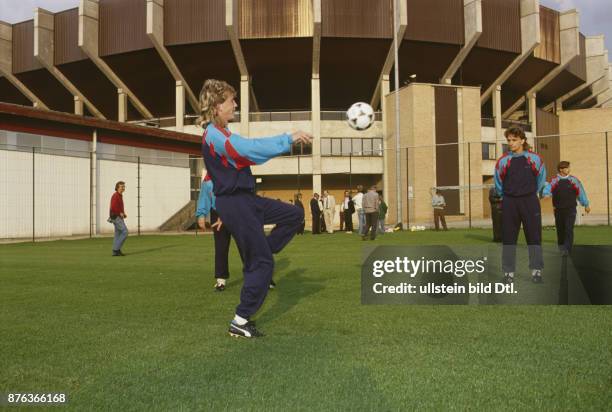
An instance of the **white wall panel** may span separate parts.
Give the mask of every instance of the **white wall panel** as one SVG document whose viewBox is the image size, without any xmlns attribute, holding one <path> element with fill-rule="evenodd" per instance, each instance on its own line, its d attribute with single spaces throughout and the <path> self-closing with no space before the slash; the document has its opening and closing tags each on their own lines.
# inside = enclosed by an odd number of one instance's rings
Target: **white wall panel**
<svg viewBox="0 0 612 412">
<path fill-rule="evenodd" d="M 12 151 L 0 150 L 0 239 L 9 238 L 23 238 L 32 236 L 32 219 L 33 215 L 32 208 L 32 153 Z"/>
</svg>

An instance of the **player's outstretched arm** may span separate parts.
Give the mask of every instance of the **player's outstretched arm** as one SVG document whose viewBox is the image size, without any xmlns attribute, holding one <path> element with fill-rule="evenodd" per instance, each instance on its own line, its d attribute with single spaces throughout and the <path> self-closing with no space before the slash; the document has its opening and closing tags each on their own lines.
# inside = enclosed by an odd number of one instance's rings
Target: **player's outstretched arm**
<svg viewBox="0 0 612 412">
<path fill-rule="evenodd" d="M 273 158 L 290 151 L 291 145 L 295 143 L 309 143 L 313 140 L 310 135 L 301 131 L 290 134 L 287 133 L 277 136 L 265 138 L 245 138 L 237 134 L 232 134 L 229 139 L 229 148 L 226 143 L 226 149 L 230 157 L 234 158 L 238 157 L 246 159 L 254 164 L 261 164 Z"/>
</svg>

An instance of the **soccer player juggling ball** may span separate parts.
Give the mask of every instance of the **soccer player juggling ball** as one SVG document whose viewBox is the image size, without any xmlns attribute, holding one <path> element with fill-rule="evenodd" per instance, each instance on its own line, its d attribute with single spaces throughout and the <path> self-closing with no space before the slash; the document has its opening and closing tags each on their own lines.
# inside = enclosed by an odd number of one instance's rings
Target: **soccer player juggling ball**
<svg viewBox="0 0 612 412">
<path fill-rule="evenodd" d="M 200 94 L 201 113 L 199 123 L 204 129 L 202 148 L 203 159 L 213 184 L 217 214 L 234 238 L 243 261 L 244 283 L 234 319 L 230 322 L 229 335 L 249 338 L 263 336 L 250 319 L 262 305 L 267 294 L 274 267 L 273 255 L 283 249 L 299 229 L 304 218 L 304 212 L 294 205 L 254 195 L 255 181 L 249 166 L 263 163 L 272 158 L 288 152 L 294 143 L 310 143 L 312 138 L 309 134 L 299 131 L 292 134 L 287 133 L 273 137 L 253 139 L 245 138 L 229 131 L 226 126 L 233 118 L 236 105 L 234 88 L 223 81 L 210 79 L 205 82 Z M 263 224 L 276 224 L 275 228 L 266 237 Z"/>
<path fill-rule="evenodd" d="M 545 188 L 544 195 L 546 197 L 552 196 L 554 211 L 556 229 L 559 249 L 564 256 L 568 255 L 573 245 L 573 235 L 574 225 L 576 218 L 576 210 L 577 200 L 584 207 L 586 212 L 590 213 L 589 201 L 583 186 L 578 178 L 570 175 L 570 163 L 567 161 L 561 161 L 558 165 L 558 173 Z"/>
<path fill-rule="evenodd" d="M 541 156 L 529 150 L 524 131 L 519 128 L 510 128 L 505 133 L 508 145 L 508 152 L 498 159 L 495 168 L 494 176 L 496 191 L 502 199 L 502 239 L 503 243 L 502 260 L 502 269 L 504 273 L 504 282 L 513 283 L 516 263 L 516 246 L 519 230 L 522 223 L 529 250 L 529 265 L 533 282 L 540 283 L 542 279 L 543 259 L 541 245 L 542 223 L 540 202 L 538 196 L 544 188 L 546 183 L 546 170 Z"/>
</svg>

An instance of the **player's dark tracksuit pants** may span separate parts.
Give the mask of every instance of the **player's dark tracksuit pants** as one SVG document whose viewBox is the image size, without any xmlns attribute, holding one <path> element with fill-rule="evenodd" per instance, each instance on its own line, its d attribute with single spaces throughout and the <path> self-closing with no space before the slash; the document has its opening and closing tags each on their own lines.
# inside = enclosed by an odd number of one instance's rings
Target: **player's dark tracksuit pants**
<svg viewBox="0 0 612 412">
<path fill-rule="evenodd" d="M 224 223 L 219 230 L 213 229 L 213 233 L 215 246 L 215 278 L 229 279 L 229 270 L 228 259 L 231 235 Z M 211 212 L 211 223 L 215 223 L 217 221 L 218 215 L 214 209 Z"/>
<path fill-rule="evenodd" d="M 257 196 L 251 192 L 243 191 L 238 191 L 231 194 L 216 196 L 216 209 L 224 224 L 234 238 L 242 258 L 243 262 L 244 285 L 241 291 L 240 303 L 237 307 L 236 314 L 247 319 L 257 312 L 263 303 L 268 291 L 274 268 L 273 254 L 278 253 L 286 246 L 301 226 L 304 216 L 303 210 L 293 205 Z M 271 233 L 266 237 L 263 227 L 266 224 L 277 224 Z"/>
<path fill-rule="evenodd" d="M 577 211 L 575 206 L 568 208 L 555 208 L 554 213 L 558 244 L 560 250 L 571 251 L 573 245 L 574 229 Z"/>
<path fill-rule="evenodd" d="M 516 244 L 521 223 L 528 246 L 529 256 L 529 269 L 542 269 L 544 265 L 541 246 L 541 236 L 542 230 L 540 202 L 536 194 L 534 193 L 528 195 L 516 197 L 505 195 L 502 201 L 502 237 L 503 241 L 502 264 L 502 268 L 504 272 L 514 272 L 516 264 Z"/>
</svg>

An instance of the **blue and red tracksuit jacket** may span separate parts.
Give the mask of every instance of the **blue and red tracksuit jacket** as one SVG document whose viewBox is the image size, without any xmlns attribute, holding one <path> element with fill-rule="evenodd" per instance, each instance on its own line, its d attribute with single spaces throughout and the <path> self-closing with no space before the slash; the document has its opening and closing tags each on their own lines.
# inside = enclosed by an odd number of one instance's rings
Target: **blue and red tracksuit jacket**
<svg viewBox="0 0 612 412">
<path fill-rule="evenodd" d="M 546 184 L 546 169 L 543 160 L 539 154 L 529 151 L 524 151 L 519 154 L 508 152 L 498 159 L 495 168 L 494 177 L 496 192 L 501 197 L 505 196 L 520 197 L 543 192 Z"/>
<path fill-rule="evenodd" d="M 570 175 L 566 176 L 556 175 L 546 186 L 544 190 L 544 196 L 553 196 L 553 205 L 555 209 L 576 208 L 576 200 L 584 207 L 589 207 L 589 201 L 585 191 L 579 179 Z"/>
<path fill-rule="evenodd" d="M 213 186 L 213 191 L 215 196 L 231 194 L 238 191 L 244 191 L 253 192 L 255 188 L 255 180 L 249 166 L 263 164 L 268 160 L 290 151 L 292 140 L 291 135 L 286 133 L 275 137 L 249 139 L 231 132 L 227 129 L 209 123 L 206 127 L 203 135 L 202 152 L 207 171 L 211 178 Z"/>
<path fill-rule="evenodd" d="M 201 183 L 200 194 L 197 202 L 196 217 L 207 217 L 212 209 L 215 209 L 215 202 L 216 198 L 213 192 L 213 184 L 210 175 L 207 173 Z"/>
</svg>

